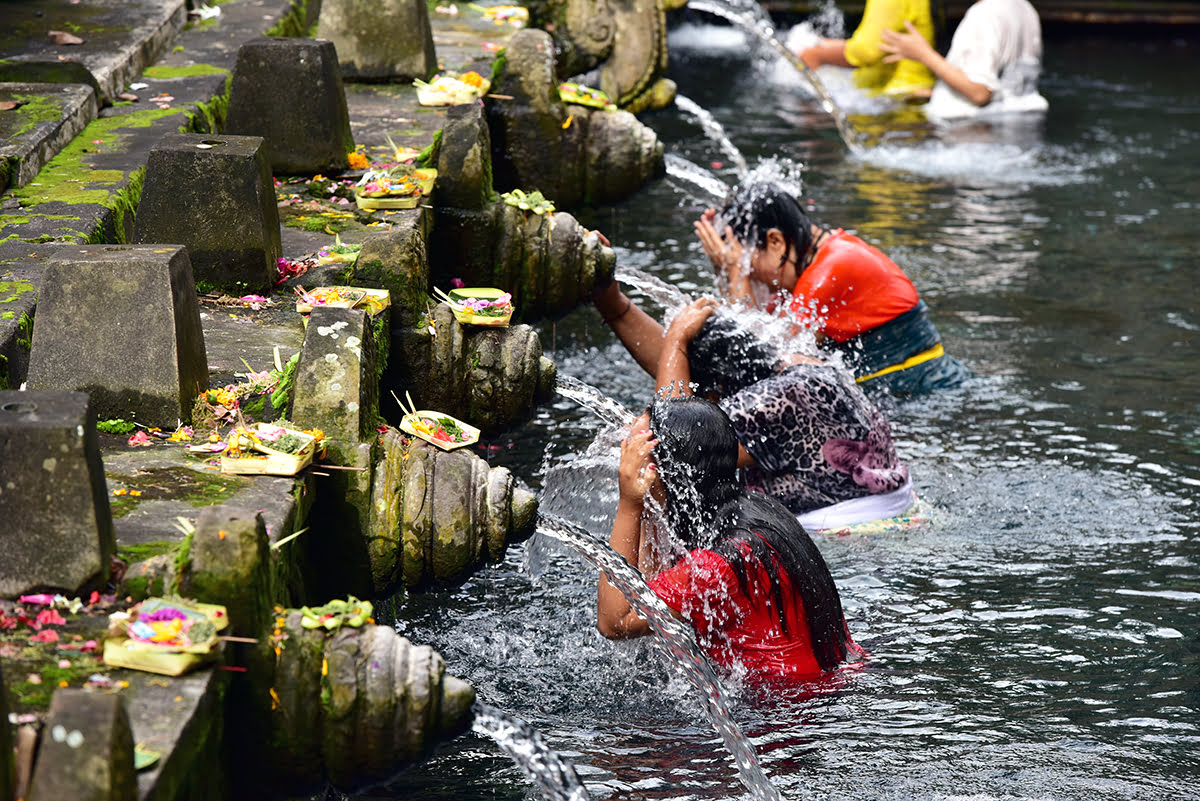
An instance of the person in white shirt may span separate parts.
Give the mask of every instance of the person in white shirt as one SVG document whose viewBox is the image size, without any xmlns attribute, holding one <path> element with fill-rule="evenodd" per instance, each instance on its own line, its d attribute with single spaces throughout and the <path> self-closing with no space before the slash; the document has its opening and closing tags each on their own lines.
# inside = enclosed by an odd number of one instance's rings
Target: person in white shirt
<svg viewBox="0 0 1200 801">
<path fill-rule="evenodd" d="M 1037 92 L 1037 81 L 1041 68 L 1042 44 L 1040 20 L 1034 7 L 1026 0 L 977 0 L 967 11 L 954 34 L 949 52 L 944 58 L 910 25 L 906 23 L 907 33 L 884 31 L 880 48 L 890 54 L 884 60 L 914 59 L 928 66 L 938 79 L 926 108 L 927 117 L 949 119 L 1004 112 L 1045 111 L 1049 103 Z"/>
</svg>

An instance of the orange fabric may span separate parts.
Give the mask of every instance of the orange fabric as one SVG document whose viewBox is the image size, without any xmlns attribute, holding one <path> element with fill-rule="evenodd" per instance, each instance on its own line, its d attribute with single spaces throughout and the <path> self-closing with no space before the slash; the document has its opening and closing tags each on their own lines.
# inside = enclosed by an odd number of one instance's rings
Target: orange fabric
<svg viewBox="0 0 1200 801">
<path fill-rule="evenodd" d="M 822 333 L 838 342 L 844 342 L 881 325 L 912 309 L 920 300 L 913 283 L 894 262 L 876 248 L 839 228 L 827 237 L 811 264 L 804 270 L 794 288 L 790 309 L 800 323 Z"/>
<path fill-rule="evenodd" d="M 789 634 L 782 632 L 770 610 L 770 577 L 752 557 L 748 558 L 751 577 L 749 595 L 741 591 L 732 568 L 724 558 L 710 550 L 698 549 L 650 581 L 650 587 L 671 608 L 692 623 L 702 646 L 717 663 L 728 666 L 738 663 L 755 672 L 795 678 L 815 677 L 823 674 L 812 649 L 802 601 L 784 575 L 783 595 Z"/>
</svg>

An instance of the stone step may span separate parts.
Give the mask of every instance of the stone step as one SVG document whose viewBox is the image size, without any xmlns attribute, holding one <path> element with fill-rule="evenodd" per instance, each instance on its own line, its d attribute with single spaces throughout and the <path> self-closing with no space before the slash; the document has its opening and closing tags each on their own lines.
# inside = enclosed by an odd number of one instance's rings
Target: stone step
<svg viewBox="0 0 1200 801">
<path fill-rule="evenodd" d="M 80 84 L 2 83 L 0 87 L 0 103 L 23 103 L 15 109 L 0 114 L 0 193 L 11 187 L 20 187 L 31 181 L 51 158 L 59 152 L 96 117 L 98 110 L 95 92 L 91 86 Z"/>
<path fill-rule="evenodd" d="M 0 81 L 91 83 L 103 105 L 113 103 L 129 82 L 160 57 L 187 21 L 187 0 L 90 0 L 85 7 L 67 0 L 19 0 L 5 3 L 5 32 L 0 35 L 0 53 L 5 54 L 0 69 Z M 50 39 L 52 30 L 83 40 L 77 44 L 56 44 Z"/>
</svg>

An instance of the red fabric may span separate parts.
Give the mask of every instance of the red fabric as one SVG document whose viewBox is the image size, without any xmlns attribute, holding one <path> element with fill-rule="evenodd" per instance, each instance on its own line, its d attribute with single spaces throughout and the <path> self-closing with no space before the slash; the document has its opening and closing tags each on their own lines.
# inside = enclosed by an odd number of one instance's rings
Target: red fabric
<svg viewBox="0 0 1200 801">
<path fill-rule="evenodd" d="M 920 300 L 913 283 L 894 262 L 876 248 L 839 228 L 829 235 L 795 285 L 790 309 L 800 323 L 820 331 L 837 342 L 843 342 L 881 325 L 912 309 Z"/>
<path fill-rule="evenodd" d="M 696 549 L 672 568 L 660 573 L 648 585 L 671 608 L 692 624 L 702 646 L 716 662 L 729 667 L 738 662 L 753 671 L 795 678 L 809 678 L 821 675 L 822 671 L 812 650 L 802 602 L 785 575 L 780 574 L 789 634 L 782 632 L 769 608 L 771 582 L 768 574 L 753 557 L 747 557 L 751 580 L 749 596 L 741 591 L 732 568 L 724 558 L 710 550 Z"/>
</svg>

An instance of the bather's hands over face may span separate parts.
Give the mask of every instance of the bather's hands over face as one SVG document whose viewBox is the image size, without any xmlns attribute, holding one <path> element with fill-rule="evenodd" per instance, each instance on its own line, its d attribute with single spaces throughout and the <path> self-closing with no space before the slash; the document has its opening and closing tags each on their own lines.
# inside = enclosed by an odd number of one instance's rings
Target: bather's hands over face
<svg viewBox="0 0 1200 801">
<path fill-rule="evenodd" d="M 647 415 L 644 414 L 635 420 L 628 435 L 621 443 L 621 456 L 618 474 L 620 499 L 624 501 L 642 504 L 657 476 L 652 457 L 652 451 L 657 441 L 649 427 Z"/>
<path fill-rule="evenodd" d="M 730 275 L 732 270 L 740 270 L 742 263 L 742 246 L 734 234 L 731 226 L 725 226 L 724 232 L 718 232 L 715 226 L 716 220 L 716 210 L 709 208 L 694 224 L 694 228 L 704 250 L 717 274 Z"/>
</svg>

